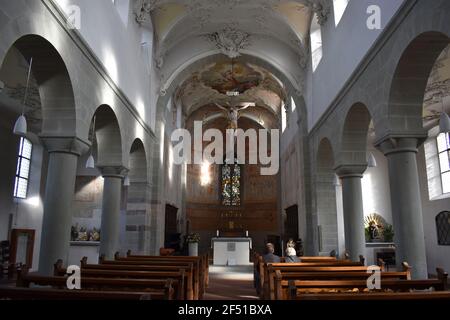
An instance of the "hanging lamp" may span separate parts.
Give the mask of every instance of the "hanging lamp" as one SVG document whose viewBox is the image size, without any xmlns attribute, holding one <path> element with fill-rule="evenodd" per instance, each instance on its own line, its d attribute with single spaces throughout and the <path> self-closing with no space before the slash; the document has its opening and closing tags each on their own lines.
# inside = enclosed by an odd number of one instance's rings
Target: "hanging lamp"
<svg viewBox="0 0 450 320">
<path fill-rule="evenodd" d="M 13 132 L 15 135 L 24 136 L 27 134 L 28 130 L 27 121 L 25 115 L 25 108 L 27 96 L 28 94 L 29 86 L 31 75 L 33 60 L 31 57 L 28 71 L 27 80 L 24 97 L 23 101 L 22 112 L 21 116 L 17 119 L 15 124 L 14 127 Z"/>
<path fill-rule="evenodd" d="M 369 168 L 373 168 L 377 167 L 377 162 L 375 156 L 374 157 L 373 153 L 369 153 L 368 162 L 368 166 Z"/>
</svg>

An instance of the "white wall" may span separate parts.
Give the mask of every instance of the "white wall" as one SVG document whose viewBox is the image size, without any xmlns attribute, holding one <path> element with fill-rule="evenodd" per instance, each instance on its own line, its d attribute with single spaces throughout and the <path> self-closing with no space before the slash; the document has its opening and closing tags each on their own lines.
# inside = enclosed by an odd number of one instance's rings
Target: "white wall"
<svg viewBox="0 0 450 320">
<path fill-rule="evenodd" d="M 447 271 L 450 270 L 450 246 L 438 246 L 437 233 L 435 219 L 436 215 L 441 212 L 450 210 L 450 198 L 439 200 L 430 201 L 429 197 L 427 181 L 427 176 L 425 158 L 424 149 L 422 146 L 418 155 L 418 162 L 420 183 L 422 199 L 424 230 L 425 238 L 428 269 L 429 274 L 436 274 L 436 268 L 439 267 L 443 268 Z"/>
<path fill-rule="evenodd" d="M 94 1 L 86 0 L 54 0 L 68 15 L 70 12 L 70 6 L 75 5 L 81 7 L 81 28 L 79 31 L 91 49 L 107 70 L 110 76 L 115 83 L 124 93 L 135 107 L 143 119 L 154 129 L 154 112 L 155 104 L 151 104 L 150 87 L 150 78 L 147 68 L 142 67 L 148 65 L 148 61 L 143 60 L 149 57 L 143 56 L 141 47 L 142 31 L 139 25 L 136 23 L 131 11 L 126 26 L 117 9 L 124 10 L 123 4 L 117 7 L 113 5 L 111 0 L 98 0 Z"/>
<path fill-rule="evenodd" d="M 34 246 L 32 270 L 37 270 L 39 261 L 40 243 L 43 214 L 43 200 L 42 196 L 43 192 L 41 177 L 45 179 L 44 150 L 42 146 L 35 144 L 33 145 L 32 160 L 30 171 L 30 178 L 27 199 L 21 200 L 14 200 L 13 196 L 14 178 L 15 170 L 17 163 L 18 137 L 13 137 L 10 128 L 3 126 L 0 129 L 2 152 L 0 160 L 0 181 L 2 181 L 0 188 L 0 241 L 9 239 L 8 231 L 9 216 L 13 213 L 12 229 L 30 229 L 36 231 Z"/>
<path fill-rule="evenodd" d="M 374 156 L 377 162 L 377 167 L 373 168 L 368 168 L 364 174 L 362 181 L 363 200 L 364 216 L 367 216 L 373 213 L 375 213 L 383 217 L 388 224 L 393 224 L 392 215 L 390 189 L 387 158 L 379 151 L 374 148 L 370 148 L 369 150 Z"/>
<path fill-rule="evenodd" d="M 366 12 L 368 7 L 375 4 L 381 8 L 382 28 L 384 28 L 402 4 L 404 0 L 351 0 L 337 28 L 335 26 L 334 19 L 334 15 L 330 14 L 328 20 L 322 28 L 323 52 L 323 57 L 313 75 L 310 68 L 308 72 L 306 88 L 306 101 L 308 108 L 308 116 L 309 130 L 313 127 L 323 114 L 329 107 L 332 102 L 375 41 L 384 30 L 369 30 L 366 23 L 369 16 Z"/>
</svg>

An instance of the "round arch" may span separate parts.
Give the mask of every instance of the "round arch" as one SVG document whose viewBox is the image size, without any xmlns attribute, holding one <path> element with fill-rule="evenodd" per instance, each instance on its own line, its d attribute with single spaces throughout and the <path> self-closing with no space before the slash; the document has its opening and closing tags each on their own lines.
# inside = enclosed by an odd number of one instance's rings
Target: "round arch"
<svg viewBox="0 0 450 320">
<path fill-rule="evenodd" d="M 367 155 L 367 145 L 369 129 L 372 119 L 369 109 L 367 108 L 365 104 L 358 102 L 351 107 L 347 113 L 340 137 L 339 157 L 340 157 L 339 161 L 343 164 L 363 164 L 367 162 L 366 153 Z"/>
<path fill-rule="evenodd" d="M 43 136 L 75 136 L 77 131 L 76 124 L 76 113 L 75 100 L 72 83 L 67 67 L 61 56 L 55 47 L 47 40 L 41 36 L 32 34 L 22 36 L 14 41 L 7 51 L 2 62 L 2 69 L 8 55 L 13 49 L 18 51 L 28 63 L 33 59 L 32 74 L 36 82 L 38 89 L 40 98 L 42 118 L 42 123 L 39 134 Z"/>
<path fill-rule="evenodd" d="M 97 167 L 116 166 L 122 166 L 124 162 L 122 139 L 122 132 L 116 115 L 111 107 L 107 105 L 101 105 L 95 112 L 92 121 L 91 127 L 95 136 L 95 144 L 97 151 Z"/>
<path fill-rule="evenodd" d="M 449 37 L 441 32 L 425 32 L 419 35 L 411 41 L 402 54 L 400 59 L 396 67 L 390 89 L 388 105 L 389 124 L 392 131 L 397 132 L 423 132 L 423 104 L 425 92 L 429 76 L 436 60 L 445 48 L 450 42 Z"/>
</svg>

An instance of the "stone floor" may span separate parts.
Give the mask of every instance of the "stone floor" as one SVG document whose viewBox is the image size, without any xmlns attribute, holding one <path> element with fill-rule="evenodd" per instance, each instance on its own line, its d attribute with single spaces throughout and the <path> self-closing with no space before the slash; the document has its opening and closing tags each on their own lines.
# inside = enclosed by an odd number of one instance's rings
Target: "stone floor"
<svg viewBox="0 0 450 320">
<path fill-rule="evenodd" d="M 209 271 L 209 287 L 204 296 L 204 300 L 259 300 L 253 285 L 253 265 L 248 266 L 230 266 L 224 267 L 214 266 L 210 266 Z"/>
</svg>

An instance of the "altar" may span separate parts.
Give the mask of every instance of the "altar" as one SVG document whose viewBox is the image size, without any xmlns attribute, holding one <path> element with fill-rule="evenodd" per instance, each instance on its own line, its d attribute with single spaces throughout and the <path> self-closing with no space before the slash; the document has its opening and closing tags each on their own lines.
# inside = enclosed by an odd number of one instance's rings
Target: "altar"
<svg viewBox="0 0 450 320">
<path fill-rule="evenodd" d="M 211 238 L 211 246 L 213 250 L 213 264 L 220 266 L 231 265 L 229 266 L 235 265 L 239 266 L 244 265 L 250 265 L 250 251 L 252 248 L 252 238 L 229 238 L 221 237 L 219 238 Z"/>
</svg>

